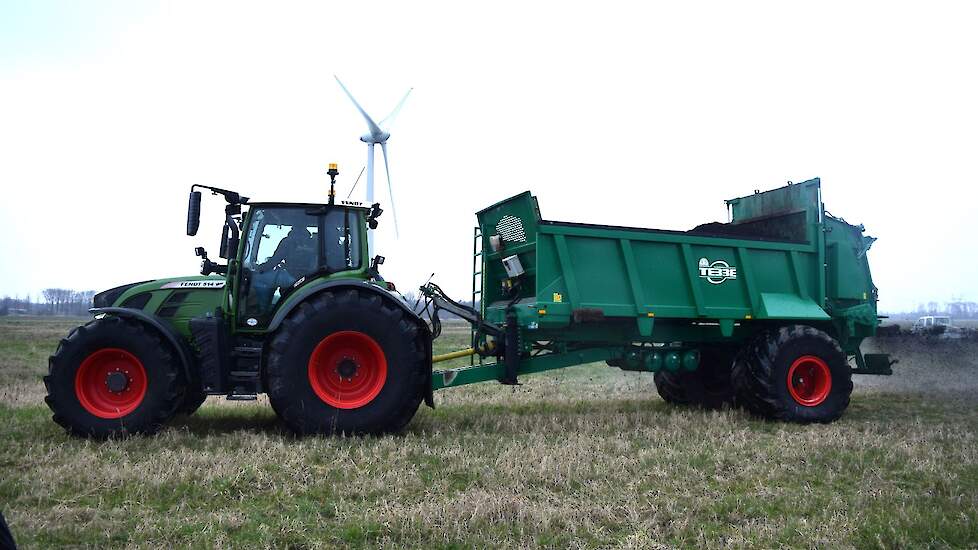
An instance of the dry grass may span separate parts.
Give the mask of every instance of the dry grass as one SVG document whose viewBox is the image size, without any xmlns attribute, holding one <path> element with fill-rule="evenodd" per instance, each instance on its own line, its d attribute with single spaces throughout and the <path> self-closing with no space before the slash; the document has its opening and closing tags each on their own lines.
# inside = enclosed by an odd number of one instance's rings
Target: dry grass
<svg viewBox="0 0 978 550">
<path fill-rule="evenodd" d="M 826 426 L 802 426 L 763 422 L 738 411 L 706 412 L 668 407 L 656 396 L 651 376 L 591 365 L 530 377 L 517 389 L 487 383 L 438 393 L 438 410 L 422 409 L 404 435 L 378 438 L 295 438 L 282 430 L 265 404 L 231 404 L 211 399 L 196 417 L 179 421 L 157 437 L 99 443 L 68 438 L 50 421 L 37 380 L 50 349 L 69 323 L 0 323 L 0 504 L 20 542 L 27 546 L 78 546 L 417 547 L 905 547 L 928 546 L 973 547 L 978 543 L 978 362 L 975 343 L 947 342 L 926 349 L 904 340 L 882 342 L 902 357 L 897 375 L 888 379 L 859 377 L 851 409 L 838 423 Z M 447 330 L 445 347 L 462 342 L 465 331 Z"/>
</svg>

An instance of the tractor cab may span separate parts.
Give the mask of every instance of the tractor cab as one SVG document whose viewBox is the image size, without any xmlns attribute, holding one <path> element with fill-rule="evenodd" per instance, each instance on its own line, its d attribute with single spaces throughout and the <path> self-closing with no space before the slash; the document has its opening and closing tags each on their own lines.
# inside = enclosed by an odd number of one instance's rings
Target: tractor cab
<svg viewBox="0 0 978 550">
<path fill-rule="evenodd" d="M 238 251 L 236 279 L 231 285 L 237 297 L 237 319 L 242 327 L 264 326 L 283 299 L 306 282 L 323 277 L 340 277 L 350 279 L 369 279 L 365 228 L 368 209 L 355 206 L 283 203 L 257 203 L 250 206 L 242 227 L 243 239 Z"/>
<path fill-rule="evenodd" d="M 227 290 L 226 315 L 237 330 L 265 330 L 281 305 L 298 289 L 309 283 L 333 279 L 382 280 L 376 267 L 384 261 L 380 256 L 372 263 L 368 260 L 367 229 L 377 228 L 377 219 L 383 211 L 376 204 L 368 208 L 359 203 L 345 201 L 335 205 L 333 190 L 328 204 L 270 202 L 250 203 L 248 198 L 231 191 L 212 187 L 196 185 L 191 191 L 188 212 L 187 235 L 195 235 L 199 226 L 201 192 L 196 188 L 203 188 L 226 198 L 225 219 L 219 254 L 228 264 L 221 264 L 210 260 L 204 248 L 198 247 L 195 252 L 202 258 L 201 274 L 206 276 L 214 273 L 226 276 Z"/>
</svg>

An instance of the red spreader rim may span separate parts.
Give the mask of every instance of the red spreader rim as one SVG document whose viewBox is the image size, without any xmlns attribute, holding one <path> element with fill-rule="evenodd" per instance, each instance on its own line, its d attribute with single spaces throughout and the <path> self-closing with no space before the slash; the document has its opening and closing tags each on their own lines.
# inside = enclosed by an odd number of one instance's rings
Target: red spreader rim
<svg viewBox="0 0 978 550">
<path fill-rule="evenodd" d="M 130 352 L 117 348 L 104 348 L 94 352 L 84 359 L 76 372 L 75 381 L 75 391 L 77 399 L 85 410 L 97 417 L 105 419 L 114 419 L 124 417 L 136 409 L 144 399 L 147 388 L 147 375 L 142 363 Z"/>
<path fill-rule="evenodd" d="M 357 331 L 340 331 L 325 337 L 316 347 L 311 354 L 308 365 L 308 377 L 313 390 L 320 399 L 334 407 L 344 409 L 354 409 L 367 405 L 379 394 L 385 383 L 387 374 L 387 365 L 386 358 L 379 344 L 369 336 Z"/>
<path fill-rule="evenodd" d="M 787 384 L 790 395 L 798 404 L 809 407 L 817 406 L 826 400 L 831 390 L 832 382 L 831 371 L 825 361 L 816 356 L 806 355 L 796 359 L 789 368 Z"/>
</svg>

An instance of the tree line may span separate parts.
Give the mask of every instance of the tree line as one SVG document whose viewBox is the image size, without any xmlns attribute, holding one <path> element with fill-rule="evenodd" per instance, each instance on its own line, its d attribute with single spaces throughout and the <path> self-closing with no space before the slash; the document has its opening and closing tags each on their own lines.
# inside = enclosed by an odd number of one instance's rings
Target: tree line
<svg viewBox="0 0 978 550">
<path fill-rule="evenodd" d="M 5 296 L 0 301 L 0 316 L 13 315 L 49 315 L 72 316 L 85 316 L 93 305 L 93 298 L 96 292 L 92 290 L 80 291 L 57 288 L 49 288 L 42 291 L 39 297 L 28 295 L 22 298 Z"/>
<path fill-rule="evenodd" d="M 85 316 L 93 305 L 93 298 L 97 291 L 90 290 L 81 291 L 59 288 L 49 288 L 43 290 L 39 296 L 12 297 L 4 296 L 0 301 L 0 316 L 11 315 L 38 315 Z M 954 299 L 948 302 L 942 303 L 934 301 L 919 304 L 913 311 L 892 313 L 894 317 L 908 318 L 929 315 L 946 315 L 956 319 L 978 319 L 978 302 Z M 403 294 L 408 302 L 420 312 L 423 308 L 424 299 L 418 300 L 414 291 Z M 457 317 L 447 312 L 441 312 L 444 319 Z M 460 302 L 469 306 L 473 305 L 472 301 L 465 300 Z M 480 304 L 476 301 L 474 305 L 478 310 Z"/>
</svg>

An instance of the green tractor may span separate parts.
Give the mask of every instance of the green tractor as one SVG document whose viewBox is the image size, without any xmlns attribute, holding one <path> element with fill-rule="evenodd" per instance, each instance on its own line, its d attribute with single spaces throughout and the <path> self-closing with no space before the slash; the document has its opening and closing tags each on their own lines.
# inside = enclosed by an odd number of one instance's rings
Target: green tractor
<svg viewBox="0 0 978 550">
<path fill-rule="evenodd" d="M 431 404 L 431 335 L 428 326 L 378 272 L 383 257 L 368 258 L 367 231 L 376 228 L 381 207 L 344 201 L 336 205 L 332 184 L 328 204 L 254 202 L 232 191 L 206 186 L 191 187 L 187 232 L 191 236 L 198 232 L 202 188 L 224 198 L 227 204 L 219 256 L 227 263 L 212 262 L 202 248 L 195 250 L 202 259 L 201 275 L 141 282 L 113 288 L 94 296 L 93 321 L 72 330 L 49 359 L 49 373 L 44 380 L 55 421 L 73 434 L 96 437 L 155 432 L 177 414 L 192 414 L 209 395 L 222 395 L 231 400 L 255 400 L 258 393 L 266 393 L 277 415 L 297 433 L 372 433 L 399 429 L 408 423 L 424 398 Z M 334 182 L 338 172 L 333 164 L 328 172 Z"/>
</svg>

